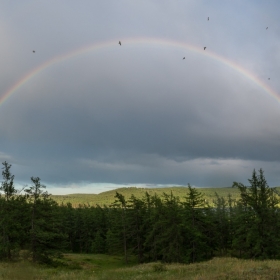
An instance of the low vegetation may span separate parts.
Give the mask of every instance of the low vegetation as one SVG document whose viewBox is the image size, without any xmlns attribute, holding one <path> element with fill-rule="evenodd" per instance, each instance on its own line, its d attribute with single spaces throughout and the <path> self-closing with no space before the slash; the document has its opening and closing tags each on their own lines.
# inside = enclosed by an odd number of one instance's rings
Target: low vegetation
<svg viewBox="0 0 280 280">
<path fill-rule="evenodd" d="M 0 263 L 0 279 L 28 280 L 32 279 L 65 280 L 88 280 L 92 279 L 97 280 L 132 280 L 130 279 L 144 280 L 148 279 L 155 280 L 210 280 L 233 280 L 240 279 L 251 280 L 255 279 L 262 280 L 276 280 L 280 279 L 280 261 L 274 260 L 259 261 L 253 260 L 245 260 L 234 258 L 214 258 L 209 261 L 191 264 L 180 264 L 176 263 L 168 264 L 164 264 L 156 262 L 151 263 L 139 264 L 132 263 L 125 265 L 122 257 L 103 255 L 81 254 L 66 254 L 62 262 L 52 267 L 44 265 L 33 264 L 29 262 L 5 263 Z"/>
</svg>

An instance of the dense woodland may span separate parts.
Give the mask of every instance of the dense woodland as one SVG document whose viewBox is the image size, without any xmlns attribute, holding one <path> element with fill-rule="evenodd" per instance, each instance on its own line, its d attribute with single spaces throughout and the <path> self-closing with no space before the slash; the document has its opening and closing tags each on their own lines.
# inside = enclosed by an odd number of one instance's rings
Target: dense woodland
<svg viewBox="0 0 280 280">
<path fill-rule="evenodd" d="M 210 259 L 215 256 L 230 256 L 259 259 L 280 259 L 280 219 L 279 198 L 276 190 L 268 186 L 264 176 L 263 170 L 254 170 L 248 186 L 234 182 L 233 187 L 239 190 L 239 196 L 236 200 L 229 195 L 225 197 L 221 197 L 217 194 L 211 205 L 198 190 L 188 185 L 184 199 L 180 199 L 171 193 L 165 193 L 162 197 L 145 193 L 142 198 L 137 198 L 133 195 L 127 200 L 121 193 L 115 192 L 115 202 L 108 206 L 100 206 L 80 205 L 74 208 L 71 203 L 58 205 L 45 190 L 38 177 L 31 177 L 32 186 L 19 191 L 14 188 L 14 176 L 11 172 L 11 165 L 3 161 L 0 206 L 0 259 L 5 260 L 17 259 L 20 253 L 24 252 L 35 262 L 50 262 L 65 252 L 109 254 L 123 255 L 126 262 L 132 257 L 137 257 L 139 263 L 155 261 L 191 263 Z"/>
</svg>

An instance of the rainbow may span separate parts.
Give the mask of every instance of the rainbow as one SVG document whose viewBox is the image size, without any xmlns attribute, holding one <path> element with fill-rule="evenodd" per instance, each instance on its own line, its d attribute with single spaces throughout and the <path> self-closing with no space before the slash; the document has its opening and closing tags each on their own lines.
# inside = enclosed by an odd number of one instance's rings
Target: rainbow
<svg viewBox="0 0 280 280">
<path fill-rule="evenodd" d="M 161 45 L 185 49 L 207 56 L 233 69 L 253 82 L 274 98 L 280 103 L 280 97 L 274 90 L 253 74 L 236 63 L 228 59 L 208 50 L 204 51 L 202 47 L 194 46 L 183 42 L 152 38 L 129 38 L 122 40 L 123 45 L 139 44 L 156 45 Z M 118 47 L 118 39 L 114 40 L 97 43 L 74 50 L 65 54 L 60 55 L 56 56 L 40 65 L 25 75 L 20 79 L 3 94 L 0 98 L 0 106 L 11 96 L 25 84 L 45 69 L 57 63 L 60 63 L 66 60 L 76 56 L 94 51 L 115 45 Z"/>
</svg>

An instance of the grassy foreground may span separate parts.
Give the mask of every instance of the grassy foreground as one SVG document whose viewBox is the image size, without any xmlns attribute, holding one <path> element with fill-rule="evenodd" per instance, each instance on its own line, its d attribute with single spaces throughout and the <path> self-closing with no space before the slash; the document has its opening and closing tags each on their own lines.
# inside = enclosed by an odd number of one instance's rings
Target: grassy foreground
<svg viewBox="0 0 280 280">
<path fill-rule="evenodd" d="M 175 280 L 187 279 L 194 280 L 225 280 L 242 279 L 246 280 L 255 279 L 265 279 L 272 280 L 280 279 L 280 261 L 273 260 L 265 261 L 240 260 L 233 258 L 215 258 L 210 261 L 187 265 L 181 264 L 173 264 L 163 265 L 159 263 L 153 263 L 137 265 L 133 264 L 126 266 L 124 265 L 121 257 L 102 255 L 70 254 L 66 254 L 64 261 L 64 266 L 59 266 L 55 268 L 51 268 L 32 264 L 28 262 L 6 263 L 0 263 L 0 279 L 29 279 L 71 279 L 75 280 L 82 279 L 119 280 L 117 279 L 128 280 L 136 279 L 141 280 L 149 279 L 162 280 L 166 279 Z"/>
</svg>

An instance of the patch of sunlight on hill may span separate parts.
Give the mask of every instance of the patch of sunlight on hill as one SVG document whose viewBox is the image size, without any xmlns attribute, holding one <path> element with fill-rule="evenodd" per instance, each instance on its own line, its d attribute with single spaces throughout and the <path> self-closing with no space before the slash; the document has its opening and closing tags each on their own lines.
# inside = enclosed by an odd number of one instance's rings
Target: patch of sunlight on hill
<svg viewBox="0 0 280 280">
<path fill-rule="evenodd" d="M 155 194 L 161 197 L 164 192 L 168 194 L 172 192 L 174 196 L 177 196 L 182 202 L 187 193 L 187 187 L 178 187 L 156 188 L 147 188 L 127 187 L 123 187 L 125 188 L 120 188 L 103 192 L 98 194 L 81 194 L 59 195 L 54 195 L 51 197 L 60 204 L 64 204 L 71 203 L 74 207 L 78 207 L 80 205 L 88 205 L 93 206 L 100 205 L 102 208 L 104 205 L 108 206 L 115 201 L 115 197 L 116 192 L 120 193 L 125 196 L 126 200 L 130 198 L 132 194 L 137 198 L 141 198 L 144 197 L 146 192 L 151 195 Z M 230 194 L 233 199 L 237 199 L 239 196 L 238 190 L 234 188 L 227 187 L 223 188 L 197 188 L 200 192 L 204 194 L 206 201 L 211 205 L 215 197 L 215 193 L 222 197 L 226 197 Z"/>
</svg>

